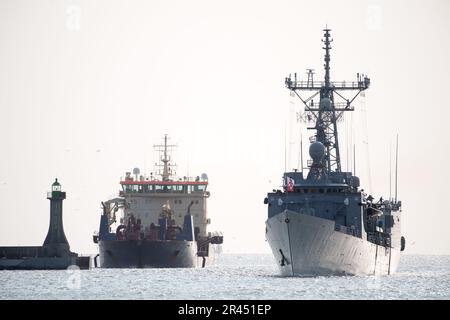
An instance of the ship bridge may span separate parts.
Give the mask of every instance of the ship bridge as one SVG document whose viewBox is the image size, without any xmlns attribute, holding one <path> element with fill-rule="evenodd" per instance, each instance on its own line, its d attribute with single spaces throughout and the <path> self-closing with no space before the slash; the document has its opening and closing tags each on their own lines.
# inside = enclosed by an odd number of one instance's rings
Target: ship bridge
<svg viewBox="0 0 450 320">
<path fill-rule="evenodd" d="M 172 193 L 189 194 L 205 192 L 207 187 L 208 183 L 207 181 L 202 181 L 196 180 L 192 181 L 188 180 L 174 181 L 152 180 L 135 181 L 133 180 L 129 180 L 121 181 L 120 183 L 122 187 L 122 195 L 126 193 Z"/>
</svg>

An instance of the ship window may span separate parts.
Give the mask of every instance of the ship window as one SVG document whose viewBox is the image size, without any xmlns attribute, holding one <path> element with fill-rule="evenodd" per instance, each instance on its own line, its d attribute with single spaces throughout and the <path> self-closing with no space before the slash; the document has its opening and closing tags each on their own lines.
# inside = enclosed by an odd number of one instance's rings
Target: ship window
<svg viewBox="0 0 450 320">
<path fill-rule="evenodd" d="M 145 185 L 143 186 L 144 188 L 144 192 L 149 193 L 147 192 L 152 192 L 153 190 L 153 186 L 151 185 Z"/>
<path fill-rule="evenodd" d="M 206 190 L 206 185 L 189 185 L 189 193 L 194 192 L 202 192 Z"/>
<path fill-rule="evenodd" d="M 319 189 L 319 193 L 324 193 L 324 189 Z"/>
</svg>

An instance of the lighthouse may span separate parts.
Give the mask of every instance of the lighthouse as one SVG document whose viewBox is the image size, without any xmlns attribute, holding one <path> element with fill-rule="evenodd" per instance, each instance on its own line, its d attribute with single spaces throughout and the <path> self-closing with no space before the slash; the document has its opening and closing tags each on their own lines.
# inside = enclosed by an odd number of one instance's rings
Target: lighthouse
<svg viewBox="0 0 450 320">
<path fill-rule="evenodd" d="M 44 255 L 50 257 L 61 257 L 70 255 L 70 247 L 64 232 L 63 225 L 62 215 L 63 201 L 66 197 L 66 193 L 61 191 L 61 185 L 56 178 L 51 187 L 51 191 L 47 193 L 47 197 L 50 201 L 50 218 L 49 229 L 43 245 Z"/>
<path fill-rule="evenodd" d="M 76 266 L 82 269 L 90 269 L 90 256 L 79 256 L 76 252 L 71 252 L 69 244 L 63 230 L 62 211 L 62 207 L 63 201 L 66 197 L 66 193 L 61 191 L 61 186 L 56 178 L 51 187 L 51 191 L 47 192 L 47 197 L 50 201 L 50 220 L 48 232 L 43 245 L 41 246 L 16 246 L 12 247 L 6 246 L 0 246 L 0 270 L 4 269 L 15 270 L 58 270 L 66 269 L 70 266 Z"/>
</svg>

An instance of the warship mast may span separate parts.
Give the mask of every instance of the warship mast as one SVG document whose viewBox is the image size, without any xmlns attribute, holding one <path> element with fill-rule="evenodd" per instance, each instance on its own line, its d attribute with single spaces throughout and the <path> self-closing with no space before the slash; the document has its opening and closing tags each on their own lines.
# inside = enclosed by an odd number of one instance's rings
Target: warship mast
<svg viewBox="0 0 450 320">
<path fill-rule="evenodd" d="M 285 80 L 286 87 L 294 93 L 301 101 L 305 107 L 305 112 L 309 119 L 315 120 L 315 126 L 306 128 L 317 132 L 310 138 L 311 144 L 316 144 L 315 148 L 320 155 L 322 147 L 324 155 L 313 159 L 312 163 L 309 163 L 310 171 L 308 175 L 308 179 L 319 179 L 326 178 L 330 172 L 341 172 L 341 166 L 339 148 L 337 125 L 338 120 L 343 116 L 344 112 L 354 110 L 352 103 L 360 93 L 368 88 L 370 84 L 370 80 L 366 75 L 357 74 L 357 82 L 332 82 L 330 79 L 330 53 L 332 40 L 330 33 L 331 29 L 325 28 L 323 41 L 325 53 L 324 60 L 324 67 L 325 71 L 324 82 L 314 81 L 308 75 L 308 81 L 297 81 L 297 74 L 295 73 L 293 81 L 290 75 Z M 357 93 L 350 99 L 344 97 L 340 91 L 352 91 Z M 305 99 L 298 93 L 301 91 L 316 91 L 311 95 Z M 320 98 L 319 104 L 313 100 L 318 94 Z"/>
</svg>

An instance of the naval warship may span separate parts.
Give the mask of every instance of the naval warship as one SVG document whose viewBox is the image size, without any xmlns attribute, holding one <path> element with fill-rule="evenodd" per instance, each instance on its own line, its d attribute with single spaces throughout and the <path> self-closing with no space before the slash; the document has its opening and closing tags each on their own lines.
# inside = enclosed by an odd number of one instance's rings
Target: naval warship
<svg viewBox="0 0 450 320">
<path fill-rule="evenodd" d="M 102 211 L 99 230 L 94 236 L 94 241 L 99 247 L 99 253 L 94 260 L 95 266 L 105 268 L 180 268 L 203 267 L 214 262 L 215 255 L 223 242 L 223 236 L 218 232 L 208 232 L 207 227 L 211 220 L 207 216 L 207 203 L 210 193 L 207 189 L 208 185 L 208 178 L 205 173 L 200 176 L 176 178 L 174 170 L 175 166 L 172 162 L 169 154 L 175 146 L 167 143 L 168 138 L 165 134 L 164 144 L 154 146 L 156 150 L 160 152 L 159 163 L 155 164 L 157 170 L 149 175 L 141 175 L 139 168 L 133 168 L 133 173 L 127 172 L 125 176 L 120 182 L 122 189 L 117 197 L 102 202 Z M 120 216 L 118 226 L 113 230 L 113 226 L 117 224 L 116 218 Z"/>
<path fill-rule="evenodd" d="M 360 187 L 360 179 L 351 172 L 343 172 L 341 166 L 337 122 L 347 112 L 355 110 L 352 104 L 358 95 L 369 88 L 370 80 L 367 76 L 358 74 L 355 82 L 331 82 L 330 71 L 331 30 L 327 28 L 324 31 L 323 48 L 325 50 L 324 65 L 325 72 L 324 81 L 314 81 L 310 68 L 307 81 L 299 81 L 296 74 L 285 79 L 285 84 L 294 96 L 298 97 L 304 106 L 307 117 L 313 124 L 309 129 L 315 132 L 310 138 L 309 154 L 310 158 L 304 175 L 303 168 L 284 173 L 282 190 L 271 191 L 263 201 L 269 207 L 265 235 L 283 276 L 348 275 L 386 275 L 394 273 L 398 266 L 401 252 L 405 247 L 405 238 L 401 236 L 401 201 L 397 201 L 397 190 L 394 197 L 384 200 L 375 201 L 371 195 L 367 195 Z M 302 96 L 302 92 L 309 92 L 308 97 Z M 351 94 L 349 99 L 344 96 Z M 319 101 L 313 101 L 317 96 Z"/>
</svg>

